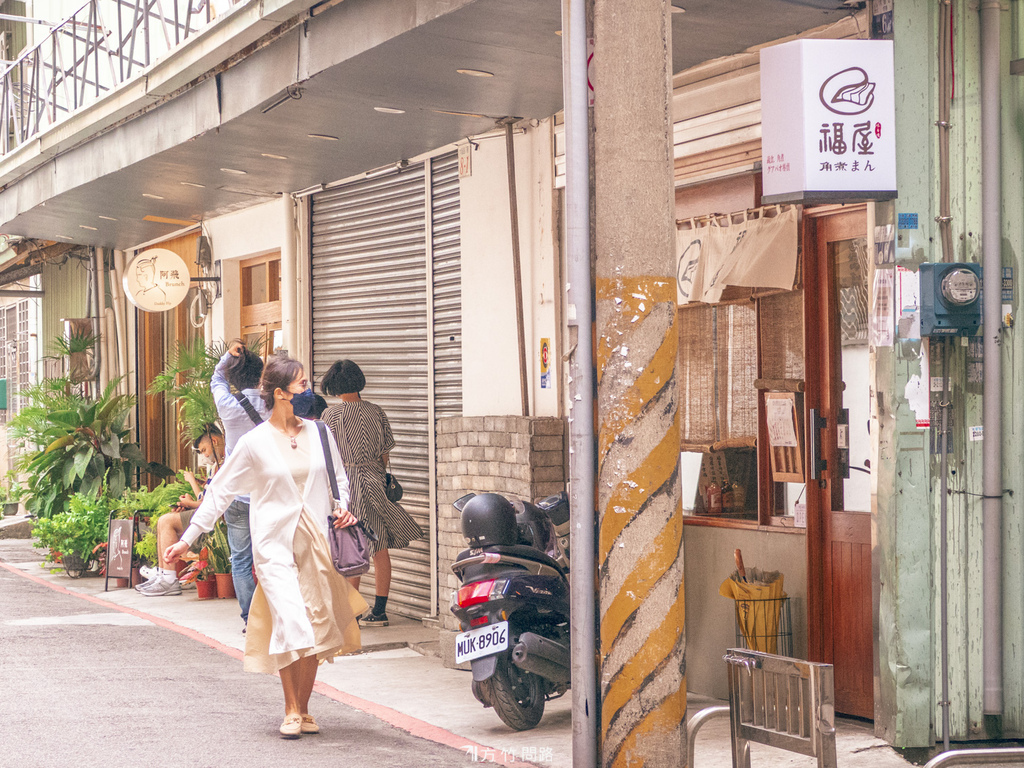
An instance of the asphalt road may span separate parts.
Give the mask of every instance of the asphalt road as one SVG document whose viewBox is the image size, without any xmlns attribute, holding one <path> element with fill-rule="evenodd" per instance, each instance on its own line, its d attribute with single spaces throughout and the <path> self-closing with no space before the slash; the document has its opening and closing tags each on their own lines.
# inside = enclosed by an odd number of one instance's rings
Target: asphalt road
<svg viewBox="0 0 1024 768">
<path fill-rule="evenodd" d="M 412 736 L 369 715 L 314 692 L 309 709 L 321 725 L 322 733 L 292 741 L 281 740 L 277 730 L 284 712 L 281 690 L 277 677 L 244 673 L 240 661 L 201 643 L 136 617 L 59 592 L 0 568 L 0 768 L 131 768 L 138 765 L 147 768 L 255 768 L 284 765 L 357 767 L 466 765 L 472 761 L 466 752 Z"/>
</svg>

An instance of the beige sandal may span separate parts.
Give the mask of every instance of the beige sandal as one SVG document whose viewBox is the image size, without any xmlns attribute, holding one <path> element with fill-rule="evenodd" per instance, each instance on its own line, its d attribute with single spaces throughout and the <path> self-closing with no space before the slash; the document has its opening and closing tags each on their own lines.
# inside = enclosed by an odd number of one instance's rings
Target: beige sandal
<svg viewBox="0 0 1024 768">
<path fill-rule="evenodd" d="M 307 714 L 301 716 L 301 724 L 300 731 L 304 734 L 315 734 L 320 732 L 320 728 L 313 716 Z"/>
<path fill-rule="evenodd" d="M 282 738 L 289 739 L 295 739 L 299 738 L 302 731 L 302 718 L 298 715 L 289 715 L 284 718 L 279 730 Z"/>
</svg>

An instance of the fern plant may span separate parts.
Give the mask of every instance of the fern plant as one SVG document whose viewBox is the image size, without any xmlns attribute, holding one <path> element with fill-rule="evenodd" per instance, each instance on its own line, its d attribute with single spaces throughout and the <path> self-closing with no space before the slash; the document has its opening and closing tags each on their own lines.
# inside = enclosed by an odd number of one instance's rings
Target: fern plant
<svg viewBox="0 0 1024 768">
<path fill-rule="evenodd" d="M 209 425 L 216 423 L 218 418 L 215 404 L 210 388 L 210 382 L 216 365 L 226 348 L 222 341 L 207 348 L 202 339 L 198 338 L 191 341 L 178 342 L 171 352 L 166 368 L 155 377 L 149 389 L 149 394 L 165 393 L 177 407 L 179 430 L 183 442 L 191 442 L 204 433 Z"/>
</svg>

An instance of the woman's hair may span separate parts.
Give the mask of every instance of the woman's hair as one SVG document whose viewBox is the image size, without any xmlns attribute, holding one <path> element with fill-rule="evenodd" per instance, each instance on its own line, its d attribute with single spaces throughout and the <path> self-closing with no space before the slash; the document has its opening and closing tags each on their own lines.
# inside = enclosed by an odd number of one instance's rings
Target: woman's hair
<svg viewBox="0 0 1024 768">
<path fill-rule="evenodd" d="M 366 382 L 363 372 L 355 362 L 346 359 L 335 362 L 321 380 L 321 389 L 326 395 L 335 396 L 358 392 L 364 389 Z"/>
<path fill-rule="evenodd" d="M 287 392 L 290 385 L 303 369 L 302 363 L 284 355 L 274 355 L 269 359 L 264 368 L 260 384 L 261 388 L 261 396 L 268 410 L 274 408 L 274 393 L 277 388 Z"/>
<path fill-rule="evenodd" d="M 244 346 L 239 356 L 230 358 L 225 365 L 225 374 L 229 383 L 239 391 L 258 387 L 263 369 L 264 364 L 259 355 Z"/>
</svg>

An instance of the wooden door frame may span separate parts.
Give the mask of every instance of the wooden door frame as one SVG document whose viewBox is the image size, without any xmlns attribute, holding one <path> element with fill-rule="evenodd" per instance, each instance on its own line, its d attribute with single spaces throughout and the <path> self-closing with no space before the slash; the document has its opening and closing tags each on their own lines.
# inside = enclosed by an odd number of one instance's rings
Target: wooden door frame
<svg viewBox="0 0 1024 768">
<path fill-rule="evenodd" d="M 841 348 L 835 342 L 839 319 L 836 293 L 826 288 L 835 284 L 834 267 L 818 243 L 822 221 L 849 217 L 848 232 L 833 233 L 832 241 L 866 235 L 867 205 L 862 203 L 842 206 L 824 206 L 803 210 L 801 226 L 805 301 L 805 421 L 810 426 L 809 411 L 814 408 L 832 424 L 836 409 L 842 405 L 842 380 L 833 374 L 840 369 Z M 842 494 L 842 483 L 833 483 L 831 474 L 836 450 L 834 429 L 820 431 L 822 456 L 829 459 L 829 467 L 823 472 L 825 480 L 812 481 L 808 470 L 807 493 L 807 527 L 806 536 L 808 603 L 807 614 L 808 636 L 808 660 L 832 663 L 832 649 L 829 642 L 832 617 L 832 603 L 825 590 L 830 562 L 831 513 L 836 494 Z M 812 458 L 808 455 L 807 464 L 809 469 Z"/>
</svg>

